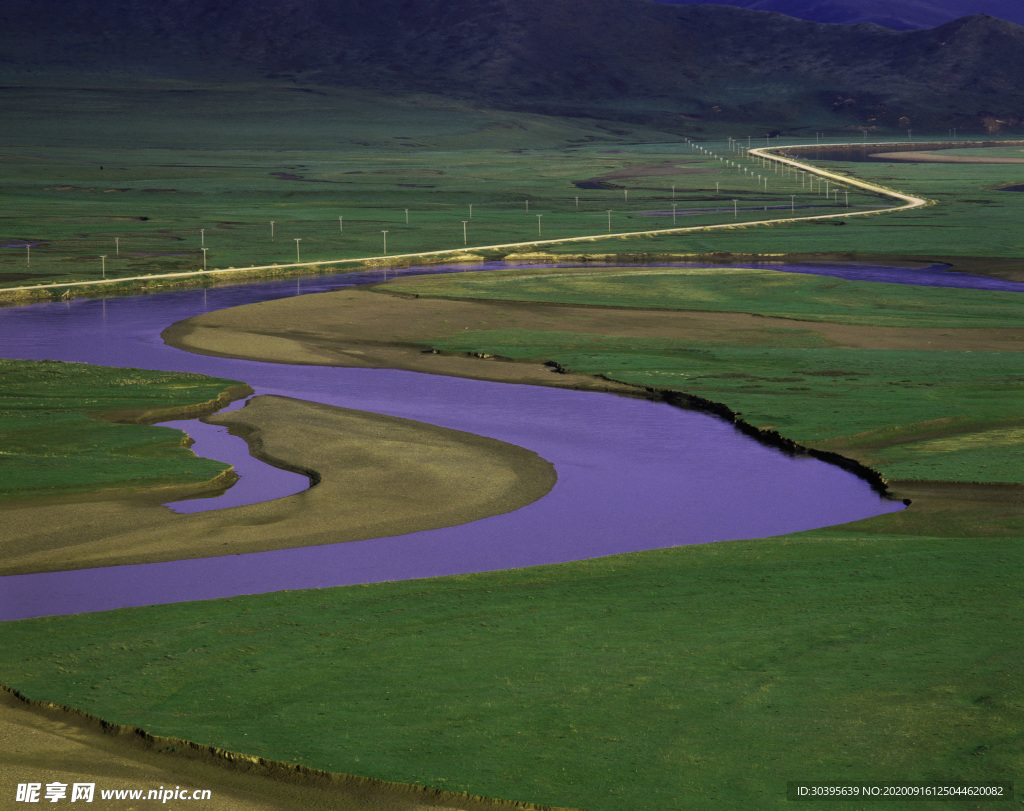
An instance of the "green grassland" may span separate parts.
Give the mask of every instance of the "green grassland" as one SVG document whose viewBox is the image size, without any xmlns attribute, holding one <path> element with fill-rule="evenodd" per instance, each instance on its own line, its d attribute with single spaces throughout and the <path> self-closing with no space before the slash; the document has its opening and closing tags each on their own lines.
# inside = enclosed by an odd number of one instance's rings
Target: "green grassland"
<svg viewBox="0 0 1024 811">
<path fill-rule="evenodd" d="M 157 84 L 147 91 L 45 88 L 4 90 L 6 132 L 0 147 L 0 285 L 126 277 L 203 268 L 233 268 L 377 256 L 383 253 L 400 254 L 485 245 L 778 219 L 797 214 L 842 214 L 886 205 L 880 196 L 855 189 L 830 197 L 805 179 L 742 157 L 724 141 L 706 144 L 714 154 L 701 152 L 676 136 L 643 127 L 597 121 L 495 112 L 426 97 L 374 97 L 354 91 L 258 86 L 211 87 Z M 864 228 L 884 227 L 872 241 L 873 252 L 1015 255 L 1020 246 L 1012 231 L 1005 246 L 977 242 L 975 224 L 1019 222 L 1024 198 L 989 189 L 1005 178 L 1007 168 L 861 164 L 857 170 L 899 187 L 943 196 L 943 211 L 909 212 L 880 220 L 851 217 L 845 230 L 826 223 L 666 237 L 607 239 L 595 244 L 600 252 L 779 252 L 800 249 L 834 253 L 864 248 Z M 40 124 L 39 109 L 63 109 L 62 126 Z M 596 180 L 603 188 L 579 188 L 574 182 Z"/>
<path fill-rule="evenodd" d="M 1019 780 L 1024 753 L 1021 595 L 1017 575 L 1024 563 L 1020 538 L 941 537 L 894 531 L 878 521 L 766 540 L 698 546 L 484 575 L 268 595 L 2 624 L 3 680 L 34 698 L 69 703 L 106 719 L 288 762 L 453 790 L 603 811 L 788 807 L 786 780 L 957 783 Z"/>
<path fill-rule="evenodd" d="M 483 575 L 276 594 L 0 624 L 0 680 L 34 699 L 60 702 L 149 731 L 315 767 L 486 795 L 607 811 L 788 807 L 786 780 L 975 783 L 1020 779 L 1024 772 L 1021 561 L 1024 526 L 1018 503 L 980 501 L 904 511 L 840 527 L 768 539 L 697 546 Z M 459 246 L 471 202 L 470 245 L 534 238 L 540 213 L 544 238 L 602 232 L 611 207 L 615 231 L 670 226 L 673 182 L 678 208 L 727 208 L 679 224 L 729 222 L 731 199 L 741 200 L 738 222 L 763 216 L 763 206 L 810 205 L 809 214 L 841 209 L 786 177 L 768 194 L 663 134 L 622 125 L 498 113 L 419 100 L 258 88 L 213 91 L 177 86 L 146 94 L 81 93 L 71 107 L 60 88 L 18 95 L 0 162 L 0 269 L 4 283 L 95 278 L 104 253 L 111 276 L 201 267 L 199 229 L 204 229 L 211 267 L 293 261 L 296 237 L 306 260 L 379 254 L 380 230 L 389 229 L 389 253 Z M 478 332 L 447 340 L 446 349 L 548 359 L 642 385 L 691 392 L 729 405 L 750 421 L 805 439 L 888 431 L 928 417 L 963 421 L 955 434 L 873 445 L 877 465 L 890 476 L 1019 482 L 1019 376 L 1012 353 L 866 353 L 831 348 L 795 323 L 756 342 L 682 347 L 674 342 L 564 333 Z M 844 170 L 941 201 L 922 211 L 846 220 L 847 225 L 804 224 L 594 243 L 600 253 L 862 253 L 914 256 L 1019 257 L 1024 196 L 996 190 L 1022 178 L 1017 166 L 904 164 L 843 165 Z M 1012 299 L 944 293 L 920 297 L 848 283 L 779 277 L 761 305 L 791 317 L 877 324 L 906 316 L 918 325 L 999 327 L 1015 317 Z M 736 272 L 730 278 L 690 275 L 675 304 L 754 309 L 757 277 Z M 644 279 L 557 292 L 649 307 L 679 279 L 658 270 Z M 621 188 L 582 190 L 570 183 L 633 166 L 671 162 L 707 172 L 608 180 Z M 66 128 L 45 129 L 36 113 L 48 103 L 69 109 Z M 851 193 L 851 208 L 879 204 L 876 197 Z M 182 116 L 178 93 L 199 113 Z"/>
<path fill-rule="evenodd" d="M 830 197 L 805 178 L 743 156 L 726 141 L 705 142 L 706 154 L 673 134 L 621 123 L 496 112 L 425 96 L 377 97 L 351 90 L 249 85 L 223 86 L 154 83 L 148 90 L 4 88 L 5 132 L 0 148 L 0 286 L 138 276 L 210 268 L 228 268 L 352 259 L 383 254 L 394 255 L 550 239 L 604 236 L 592 248 L 603 253 L 659 254 L 724 252 L 750 254 L 872 252 L 877 255 L 1018 257 L 1024 245 L 1016 225 L 1024 214 L 1024 196 L 998 189 L 1024 181 L 1024 166 L 821 162 L 824 166 L 934 199 L 941 205 L 891 215 L 686 234 L 613 238 L 616 234 L 862 211 L 888 205 L 880 196 L 850 186 Z M 38 111 L 57 108 L 64 113 L 60 127 Z M 997 147 L 979 152 L 1013 157 L 1019 148 Z M 551 247 L 551 251 L 579 253 L 579 242 Z M 597 181 L 601 188 L 580 188 L 581 181 Z"/>
<path fill-rule="evenodd" d="M 1018 328 L 1024 317 L 1024 306 L 1018 293 L 921 287 L 893 284 L 849 281 L 828 277 L 743 267 L 682 268 L 624 268 L 618 272 L 606 269 L 590 274 L 574 271 L 499 270 L 417 280 L 414 291 L 418 295 L 531 302 L 554 302 L 580 305 L 751 313 L 788 319 L 879 326 L 963 328 Z"/>
<path fill-rule="evenodd" d="M 129 424 L 140 420 L 151 421 L 217 409 L 216 403 L 225 404 L 245 384 L 201 375 L 103 367 L 48 361 L 0 361 L 0 502 L 109 490 L 120 492 L 220 481 L 224 483 L 231 466 L 195 456 L 183 431 L 158 426 Z"/>
<path fill-rule="evenodd" d="M 1019 327 L 1024 313 L 1021 294 L 844 281 L 829 277 L 740 268 L 662 269 L 586 273 L 526 270 L 467 274 L 418 281 L 410 289 L 421 295 L 609 306 L 642 306 L 684 310 L 755 313 L 792 319 L 792 329 L 757 331 L 742 344 L 505 329 L 457 332 L 437 339 L 433 346 L 444 351 L 482 353 L 538 362 L 552 361 L 569 370 L 598 375 L 650 389 L 678 392 L 725 405 L 754 427 L 773 430 L 810 447 L 857 446 L 868 464 L 889 479 L 936 480 L 970 482 L 1021 482 L 1021 406 L 1024 384 L 1018 352 L 853 349 L 829 346 L 819 333 L 801 327 L 801 321 L 884 326 L 985 329 Z"/>
<path fill-rule="evenodd" d="M 1024 518 L 1017 503 L 979 501 L 895 513 L 843 526 L 766 539 L 681 548 L 483 575 L 267 595 L 2 624 L 0 678 L 33 698 L 63 702 L 119 723 L 288 762 L 471 793 L 605 811 L 788 807 L 786 780 L 947 783 L 1018 782 L 1024 766 L 1021 572 Z M 909 474 L 888 457 L 877 460 L 884 473 L 959 481 L 979 479 L 960 470 L 987 463 L 996 472 L 982 481 L 1020 482 L 1018 354 L 832 349 L 794 320 L 792 330 L 766 330 L 743 345 L 685 345 L 663 340 L 509 330 L 468 333 L 446 343 L 452 351 L 489 351 L 525 359 L 552 359 L 621 380 L 694 393 L 741 409 L 757 425 L 762 402 L 785 436 L 813 439 L 953 415 L 959 434 L 925 441 Z M 552 272 L 552 299 L 611 290 L 619 303 L 647 301 L 647 286 Z M 779 287 L 765 286 L 765 308 L 802 303 L 823 320 L 830 310 L 817 278 L 781 276 Z M 441 295 L 522 286 L 536 291 L 545 271 L 430 279 Z M 690 301 L 684 287 L 708 284 L 721 301 L 729 290 L 709 275 L 656 270 L 648 274 L 663 301 Z M 944 324 L 970 298 L 974 310 L 961 324 L 986 325 L 984 295 L 947 289 L 919 318 Z M 850 313 L 850 300 L 864 302 L 863 321 L 872 324 L 870 285 L 850 282 L 836 288 L 836 312 Z M 973 460 L 962 446 L 968 421 L 990 442 Z M 1011 302 L 992 294 L 992 324 L 1001 324 Z"/>
<path fill-rule="evenodd" d="M 1017 225 L 1024 210 L 1024 194 L 999 190 L 1004 186 L 1024 183 L 1024 165 L 913 163 L 846 163 L 834 161 L 811 161 L 821 167 L 871 181 L 902 192 L 923 196 L 938 203 L 925 208 L 879 216 L 844 218 L 842 227 L 830 222 L 780 224 L 771 227 L 693 235 L 682 241 L 690 251 L 701 253 L 719 251 L 743 254 L 823 253 L 894 256 L 1019 258 L 1024 250 L 1024 237 Z M 965 154 L 984 156 L 991 150 L 981 148 Z M 995 148 L 991 151 L 998 155 L 1002 150 Z"/>
</svg>

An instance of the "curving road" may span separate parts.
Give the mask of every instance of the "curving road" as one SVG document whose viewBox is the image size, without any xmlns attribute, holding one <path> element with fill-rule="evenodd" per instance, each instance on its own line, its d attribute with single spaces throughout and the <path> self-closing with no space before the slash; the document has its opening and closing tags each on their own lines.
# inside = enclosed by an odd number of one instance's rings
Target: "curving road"
<svg viewBox="0 0 1024 811">
<path fill-rule="evenodd" d="M 42 284 L 1 288 L 2 293 L 30 293 L 40 291 L 89 287 L 100 287 L 126 283 L 251 274 L 260 271 L 278 271 L 302 268 L 324 268 L 403 260 L 420 261 L 425 259 L 462 256 L 473 251 L 504 250 L 541 247 L 562 244 L 598 241 L 611 238 L 671 235 L 792 222 L 823 220 L 873 215 L 911 209 L 931 205 L 934 201 L 906 194 L 881 185 L 839 174 L 774 153 L 806 145 L 786 145 L 749 149 L 748 154 L 797 168 L 807 173 L 894 199 L 899 205 L 843 213 L 779 218 L 751 221 L 636 231 L 603 233 L 578 237 L 471 246 L 407 254 L 388 254 L 356 258 L 255 266 L 250 267 L 188 271 L 118 278 Z M 863 147 L 862 143 L 828 144 L 832 147 Z M 879 143 L 868 146 L 890 146 L 894 144 Z M 942 147 L 946 142 L 934 142 L 935 147 Z"/>
</svg>

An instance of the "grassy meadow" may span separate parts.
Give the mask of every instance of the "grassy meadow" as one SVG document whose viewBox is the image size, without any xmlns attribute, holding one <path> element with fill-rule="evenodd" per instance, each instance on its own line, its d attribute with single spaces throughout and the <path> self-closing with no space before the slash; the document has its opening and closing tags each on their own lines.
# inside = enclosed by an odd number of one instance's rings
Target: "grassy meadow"
<svg viewBox="0 0 1024 811">
<path fill-rule="evenodd" d="M 584 562 L 464 577 L 268 595 L 8 623 L 0 626 L 3 680 L 32 698 L 66 703 L 110 720 L 281 761 L 458 791 L 600 811 L 788 807 L 786 780 L 851 780 L 886 783 L 972 783 L 1013 781 L 1021 774 L 1022 639 L 1020 514 L 991 538 L 957 536 L 940 516 L 927 524 L 879 520 L 778 538 L 672 549 Z"/>
<path fill-rule="evenodd" d="M 880 196 L 850 187 L 841 190 L 742 155 L 746 132 L 698 145 L 670 133 L 615 122 L 505 113 L 427 97 L 374 97 L 357 91 L 268 85 L 210 87 L 154 82 L 147 90 L 131 92 L 100 86 L 74 92 L 58 87 L 4 89 L 6 135 L 0 147 L 0 287 L 188 271 L 378 257 L 397 254 L 711 225 L 867 210 L 887 205 Z M 1024 196 L 999 189 L 1024 182 L 1024 166 L 983 164 L 841 163 L 826 160 L 822 165 L 939 201 L 939 206 L 891 215 L 677 235 L 600 239 L 593 248 L 603 253 L 864 253 L 905 255 L 1018 257 L 1024 247 L 1016 225 L 1024 214 Z M 753 146 L 812 142 L 800 137 L 750 140 Z M 1004 158 L 1024 154 L 1018 146 L 983 150 Z M 62 108 L 60 127 L 38 111 Z M 579 253 L 579 242 L 551 247 L 551 251 Z"/>
<path fill-rule="evenodd" d="M 687 311 L 740 312 L 787 319 L 793 327 L 750 330 L 740 343 L 716 336 L 704 341 L 515 329 L 461 330 L 433 341 L 434 348 L 452 352 L 483 353 L 524 361 L 555 362 L 567 370 L 596 375 L 650 389 L 677 392 L 724 404 L 756 428 L 772 430 L 810 447 L 856 449 L 868 465 L 889 479 L 1016 483 L 1021 482 L 1020 451 L 1024 436 L 1020 423 L 1024 385 L 1018 352 L 890 348 L 880 339 L 876 348 L 844 348 L 813 328 L 816 323 L 905 329 L 998 330 L 1018 328 L 1024 318 L 1024 298 L 1018 293 L 960 290 L 848 281 L 829 277 L 740 268 L 665 268 L 559 272 L 538 270 L 496 271 L 397 282 L 391 288 L 428 296 L 616 307 L 643 307 Z"/>
<path fill-rule="evenodd" d="M 602 811 L 788 807 L 787 780 L 970 784 L 1013 781 L 1024 766 L 1021 591 L 1023 519 L 1019 496 L 997 500 L 941 498 L 866 521 L 769 539 L 695 546 L 483 575 L 276 594 L 8 623 L 0 626 L 0 678 L 31 697 L 70 704 L 109 720 L 291 763 L 484 795 Z M 892 479 L 1019 483 L 1019 353 L 836 348 L 816 332 L 833 313 L 850 320 L 852 302 L 864 302 L 852 322 L 875 330 L 876 301 L 890 286 L 750 270 L 731 287 L 710 272 L 655 269 L 645 272 L 661 304 L 713 301 L 741 309 L 753 277 L 764 273 L 764 310 L 803 306 L 817 318 L 749 332 L 745 341 L 674 341 L 593 334 L 482 330 L 433 343 L 449 351 L 485 351 L 528 360 L 547 359 L 636 384 L 692 392 L 733 407 L 756 426 L 766 424 L 757 409 L 769 403 L 777 430 L 815 445 L 875 432 L 886 437 L 873 462 Z M 558 301 L 651 305 L 651 291 L 630 274 L 527 270 L 398 281 L 383 289 L 438 295 Z M 919 319 L 903 331 L 1002 329 L 1014 302 L 1004 294 L 943 290 L 920 306 L 909 288 L 895 294 Z M 947 421 L 946 432 L 909 451 L 915 424 Z M 900 469 L 897 453 L 916 453 L 917 470 Z M 985 436 L 980 456 L 970 456 L 970 436 Z"/>
<path fill-rule="evenodd" d="M 806 178 L 762 165 L 725 140 L 699 148 L 677 136 L 637 126 L 590 120 L 504 113 L 421 97 L 373 97 L 353 91 L 244 85 L 217 89 L 156 84 L 147 91 L 130 92 L 98 87 L 73 93 L 61 88 L 5 89 L 7 131 L 0 147 L 0 206 L 0 286 L 115 278 L 208 268 L 232 268 L 377 256 L 390 255 L 547 239 L 558 239 L 830 213 L 883 206 L 880 196 L 856 190 L 829 196 Z M 600 240 L 601 252 L 705 251 L 701 237 Z M 59 128 L 37 114 L 49 106 L 66 110 Z M 299 136 L 290 128 L 301 121 Z"/>
<path fill-rule="evenodd" d="M 159 372 L 47 361 L 0 360 L 0 502 L 113 490 L 122 491 L 231 481 L 229 465 L 195 456 L 185 433 L 161 426 L 133 424 L 213 411 L 245 391 L 244 383 L 192 374 Z"/>
<path fill-rule="evenodd" d="M 592 306 L 750 313 L 794 320 L 883 327 L 963 328 L 1019 328 L 1023 312 L 1019 293 L 848 281 L 830 277 L 742 267 L 610 268 L 588 273 L 577 270 L 500 270 L 418 279 L 405 287 L 418 295 L 508 301 L 558 303 Z M 393 289 L 403 290 L 401 281 Z"/>
<path fill-rule="evenodd" d="M 0 623 L 0 681 L 31 698 L 74 706 L 113 722 L 309 767 L 591 811 L 788 808 L 787 780 L 970 784 L 1024 778 L 1024 613 L 1020 587 L 1024 532 L 1019 489 L 1004 499 L 955 489 L 971 481 L 1021 485 L 1019 352 L 857 349 L 830 343 L 818 327 L 1002 332 L 1019 326 L 1020 304 L 1009 294 L 919 290 L 745 270 L 709 273 L 660 270 L 614 276 L 526 272 L 431 279 L 433 296 L 776 314 L 792 326 L 751 331 L 746 339 L 693 342 L 603 334 L 479 330 L 433 340 L 436 348 L 558 363 L 646 387 L 677 390 L 724 403 L 750 422 L 807 443 L 856 445 L 890 479 L 951 483 L 950 497 L 854 524 L 767 539 L 687 547 L 482 575 L 266 595 Z M 303 261 L 380 255 L 386 229 L 390 254 L 461 246 L 465 219 L 469 246 L 535 238 L 551 238 L 607 232 L 608 208 L 616 231 L 671 226 L 673 201 L 679 224 L 710 224 L 745 220 L 846 207 L 772 172 L 767 193 L 741 173 L 663 133 L 601 122 L 505 114 L 425 99 L 367 98 L 343 92 L 260 87 L 211 90 L 177 85 L 132 96 L 103 90 L 68 97 L 59 87 L 11 94 L 11 133 L 0 150 L 0 283 L 95 279 L 104 253 L 109 276 L 201 268 L 203 240 L 211 268 L 294 261 L 297 238 Z M 940 201 L 927 210 L 825 223 L 594 242 L 599 253 L 863 254 L 1019 258 L 1024 195 L 998 191 L 1000 184 L 1024 181 L 1024 166 L 862 163 L 843 170 Z M 69 109 L 62 126 L 51 130 L 34 112 L 47 103 Z M 62 391 L 90 396 L 92 382 L 64 379 Z M 850 194 L 850 208 L 879 205 L 878 197 Z M 580 189 L 572 182 L 596 178 L 614 188 Z M 1023 807 L 1020 800 L 962 807 Z M 908 803 L 871 802 L 867 808 L 902 808 Z M 165 389 L 143 388 L 165 404 Z"/>
</svg>

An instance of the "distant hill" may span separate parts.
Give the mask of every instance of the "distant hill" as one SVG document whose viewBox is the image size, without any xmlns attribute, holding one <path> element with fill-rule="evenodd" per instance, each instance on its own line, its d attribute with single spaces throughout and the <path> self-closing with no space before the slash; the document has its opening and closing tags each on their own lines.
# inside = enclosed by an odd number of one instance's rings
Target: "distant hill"
<svg viewBox="0 0 1024 811">
<path fill-rule="evenodd" d="M 835 24 L 873 23 L 897 30 L 929 29 L 966 16 L 985 14 L 1024 26 L 1024 4 L 1019 0 L 713 0 L 714 4 L 781 13 L 803 20 Z M 660 2 L 681 5 L 705 5 L 709 0 L 656 0 Z"/>
<path fill-rule="evenodd" d="M 744 121 L 775 128 L 844 127 L 987 130 L 1019 126 L 1024 112 L 1024 28 L 984 15 L 963 18 L 929 30 L 898 32 L 870 24 L 848 26 L 806 22 L 781 14 L 715 5 L 672 5 L 643 0 L 165 0 L 92 0 L 5 0 L 0 7 L 0 79 L 9 84 L 56 73 L 73 82 L 85 72 L 104 71 L 123 76 L 293 80 L 300 83 L 354 86 L 386 92 L 428 92 L 455 96 L 505 108 L 643 121 L 673 127 L 684 121 Z"/>
</svg>

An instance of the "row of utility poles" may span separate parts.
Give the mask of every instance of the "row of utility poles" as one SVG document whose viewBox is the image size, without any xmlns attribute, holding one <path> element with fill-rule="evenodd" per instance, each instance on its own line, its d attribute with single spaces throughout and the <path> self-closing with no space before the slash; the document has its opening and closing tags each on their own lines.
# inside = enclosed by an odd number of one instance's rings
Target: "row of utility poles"
<svg viewBox="0 0 1024 811">
<path fill-rule="evenodd" d="M 741 155 L 765 170 L 770 162 L 776 174 L 781 170 L 782 176 L 800 177 L 802 190 L 816 191 L 834 199 L 838 204 L 838 195 L 841 189 L 845 196 L 845 205 L 849 207 L 849 190 L 837 187 L 828 180 L 778 161 L 769 161 L 763 157 L 742 154 L 751 149 L 753 136 L 746 136 L 745 150 L 740 139 L 729 137 L 726 144 L 728 152 L 737 157 Z M 692 152 L 700 152 L 705 157 L 722 163 L 724 168 L 733 168 L 745 178 L 757 181 L 759 191 L 768 191 L 768 172 L 763 175 L 729 157 L 723 156 L 684 137 Z M 468 204 L 468 218 L 461 221 L 463 228 L 463 244 L 468 246 L 468 225 L 473 219 L 473 204 Z M 205 244 L 205 228 L 200 228 L 200 248 L 203 253 L 203 270 L 208 268 L 208 248 Z M 301 263 L 301 237 L 293 238 L 296 250 L 295 263 Z M 543 236 L 543 213 L 536 213 L 538 238 Z M 612 215 L 615 209 L 605 209 L 608 233 L 612 233 Z M 677 226 L 678 203 L 672 202 L 672 225 Z M 383 254 L 387 255 L 387 236 L 390 229 L 382 229 Z M 269 221 L 271 242 L 276 240 L 276 221 Z M 101 275 L 106 279 L 106 260 L 109 255 L 101 255 Z M 738 199 L 732 198 L 733 217 L 738 220 Z M 339 234 L 344 235 L 344 215 L 338 215 Z M 115 256 L 120 256 L 120 237 L 114 237 Z M 410 208 L 404 208 L 404 222 L 407 227 L 410 223 Z M 31 244 L 26 244 L 26 263 L 31 264 Z M 574 196 L 574 211 L 580 212 L 580 196 Z M 790 194 L 790 210 L 795 211 L 795 194 Z M 715 181 L 715 195 L 721 194 L 720 181 Z M 629 189 L 623 189 L 624 202 L 629 203 Z M 676 187 L 673 183 L 671 187 L 671 199 L 676 200 Z M 530 199 L 524 199 L 524 208 L 528 213 L 530 206 Z M 770 142 L 771 136 L 765 135 L 766 147 Z M 822 133 L 817 133 L 818 143 Z"/>
</svg>

